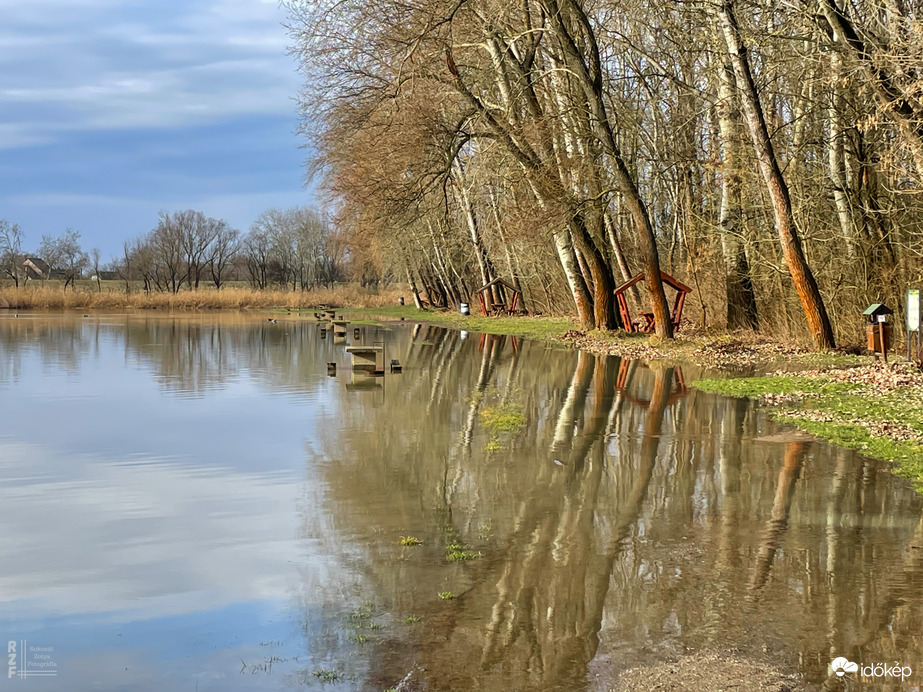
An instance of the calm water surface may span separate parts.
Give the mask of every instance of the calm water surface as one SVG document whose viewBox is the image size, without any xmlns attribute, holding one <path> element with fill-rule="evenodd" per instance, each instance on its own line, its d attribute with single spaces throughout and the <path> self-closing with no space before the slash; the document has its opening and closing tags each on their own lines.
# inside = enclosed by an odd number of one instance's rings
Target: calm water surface
<svg viewBox="0 0 923 692">
<path fill-rule="evenodd" d="M 779 670 L 798 670 L 820 689 L 835 655 L 865 662 L 902 661 L 923 682 L 923 538 L 920 497 L 882 465 L 829 446 L 787 437 L 748 402 L 697 393 L 684 385 L 695 373 L 572 352 L 537 343 L 412 325 L 360 326 L 359 344 L 380 341 L 405 370 L 378 379 L 351 373 L 344 347 L 307 318 L 191 317 L 4 315 L 0 325 L 0 639 L 44 647 L 58 677 L 2 678 L 2 690 L 384 690 L 413 670 L 434 690 L 608 690 L 624 668 L 669 661 L 684 653 L 720 651 L 778 661 Z M 916 689 L 909 683 L 849 689 Z M 328 361 L 339 363 L 337 377 L 327 377 Z"/>
</svg>

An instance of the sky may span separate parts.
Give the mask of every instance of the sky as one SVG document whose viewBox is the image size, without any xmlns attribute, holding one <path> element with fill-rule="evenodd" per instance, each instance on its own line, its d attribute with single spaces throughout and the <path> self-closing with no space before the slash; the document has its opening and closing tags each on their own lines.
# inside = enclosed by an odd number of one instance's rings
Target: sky
<svg viewBox="0 0 923 692">
<path fill-rule="evenodd" d="M 196 208 L 245 232 L 262 209 L 312 204 L 312 194 L 304 187 L 304 151 L 295 130 L 298 116 L 294 99 L 301 84 L 294 59 L 285 53 L 290 40 L 282 24 L 286 14 L 275 0 L 0 0 L 0 216 L 22 226 L 25 251 L 37 249 L 43 235 L 58 235 L 70 226 L 80 231 L 84 249 L 99 248 L 105 261 L 119 254 L 124 240 L 136 237 L 156 226 L 158 212 Z"/>
</svg>

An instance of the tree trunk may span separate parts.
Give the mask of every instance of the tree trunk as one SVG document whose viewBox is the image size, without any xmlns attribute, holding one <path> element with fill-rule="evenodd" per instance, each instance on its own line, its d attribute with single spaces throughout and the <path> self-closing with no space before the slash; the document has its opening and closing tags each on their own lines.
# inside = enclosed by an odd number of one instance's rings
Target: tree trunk
<svg viewBox="0 0 923 692">
<path fill-rule="evenodd" d="M 726 2 L 717 10 L 732 63 L 741 100 L 746 123 L 751 137 L 761 173 L 772 203 L 774 217 L 782 252 L 802 304 L 815 345 L 818 349 L 835 348 L 835 341 L 833 331 L 821 296 L 812 272 L 804 256 L 798 231 L 793 215 L 789 191 L 776 158 L 752 75 L 746 51 L 742 44 L 739 27 L 734 16 L 731 2 Z"/>
<path fill-rule="evenodd" d="M 592 300 L 582 275 L 577 265 L 577 259 L 569 235 L 566 231 L 560 231 L 553 236 L 556 250 L 577 309 L 578 319 L 585 328 L 590 329 L 595 328 Z"/>
<path fill-rule="evenodd" d="M 586 57 L 582 52 L 569 29 L 557 0 L 543 0 L 549 12 L 552 28 L 561 45 L 569 69 L 578 80 L 586 96 L 590 123 L 612 162 L 612 169 L 620 192 L 636 226 L 642 247 L 646 277 L 651 294 L 656 333 L 663 338 L 673 338 L 673 324 L 662 281 L 659 257 L 654 229 L 638 187 L 625 162 L 608 118 L 604 101 L 601 59 L 593 30 L 588 18 L 577 0 L 565 0 L 566 7 L 573 13 L 584 34 L 580 44 L 586 46 Z"/>
<path fill-rule="evenodd" d="M 913 100 L 902 90 L 894 75 L 878 64 L 873 53 L 859 35 L 845 11 L 839 9 L 835 0 L 821 0 L 821 11 L 832 29 L 834 41 L 846 47 L 850 52 L 868 72 L 882 108 L 894 121 L 910 149 L 920 176 L 923 171 L 923 113 Z M 914 84 L 914 92 L 919 88 Z"/>
<path fill-rule="evenodd" d="M 730 330 L 739 328 L 757 330 L 759 326 L 757 308 L 750 270 L 742 237 L 740 200 L 741 196 L 741 182 L 738 155 L 740 114 L 737 96 L 734 89 L 734 78 L 729 66 L 721 64 L 719 68 L 718 103 L 716 108 L 720 133 L 721 167 L 721 191 L 719 215 L 719 224 L 721 228 L 721 243 L 724 262 L 727 308 L 727 325 Z"/>
<path fill-rule="evenodd" d="M 464 180 L 458 175 L 457 185 L 469 231 L 471 241 L 474 248 L 479 270 L 481 275 L 482 285 L 487 285 L 494 277 L 494 269 L 482 239 L 476 214 L 464 185 Z"/>
<path fill-rule="evenodd" d="M 845 171 L 845 157 L 844 134 L 842 126 L 842 100 L 835 86 L 830 95 L 831 102 L 828 108 L 829 143 L 828 148 L 828 171 L 832 185 L 838 221 L 846 243 L 847 256 L 851 259 L 856 256 L 855 227 L 847 193 L 847 177 Z M 842 60 L 835 51 L 830 54 L 831 74 L 832 79 L 838 81 L 842 73 Z"/>
</svg>

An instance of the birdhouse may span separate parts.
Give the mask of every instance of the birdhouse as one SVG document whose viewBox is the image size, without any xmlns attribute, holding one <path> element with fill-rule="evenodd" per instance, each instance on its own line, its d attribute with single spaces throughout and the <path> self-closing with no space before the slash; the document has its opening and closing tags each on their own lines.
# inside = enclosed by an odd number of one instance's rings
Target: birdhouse
<svg viewBox="0 0 923 692">
<path fill-rule="evenodd" d="M 867 348 L 874 353 L 880 353 L 887 363 L 887 352 L 890 347 L 891 333 L 891 326 L 887 321 L 889 315 L 893 315 L 893 310 L 880 303 L 876 303 L 869 306 L 862 314 L 866 317 L 867 327 Z"/>
<path fill-rule="evenodd" d="M 887 315 L 893 315 L 893 310 L 880 303 L 875 303 L 867 307 L 863 314 L 866 318 L 867 324 L 887 323 Z"/>
</svg>

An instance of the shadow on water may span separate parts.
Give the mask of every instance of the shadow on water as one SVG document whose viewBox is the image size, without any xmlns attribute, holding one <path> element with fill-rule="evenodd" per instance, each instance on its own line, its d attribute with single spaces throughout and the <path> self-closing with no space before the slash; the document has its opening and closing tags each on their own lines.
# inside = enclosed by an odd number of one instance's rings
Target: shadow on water
<svg viewBox="0 0 923 692">
<path fill-rule="evenodd" d="M 244 381 L 252 385 L 241 405 L 260 407 L 271 394 L 312 402 L 303 445 L 305 487 L 296 505 L 275 508 L 296 517 L 298 540 L 309 555 L 290 584 L 290 614 L 301 622 L 305 661 L 294 675 L 306 685 L 322 684 L 317 669 L 337 671 L 343 689 L 381 690 L 395 684 L 411 671 L 431 689 L 605 690 L 629 667 L 661 664 L 691 652 L 718 650 L 774 660 L 782 671 L 800 670 L 813 685 L 829 684 L 827 665 L 836 655 L 867 662 L 900 661 L 923 668 L 923 532 L 920 497 L 879 463 L 821 443 L 783 434 L 752 403 L 686 389 L 695 371 L 570 351 L 511 337 L 471 334 L 423 325 L 369 327 L 343 341 L 380 342 L 405 366 L 402 374 L 373 378 L 353 375 L 343 347 L 309 320 L 281 320 L 277 326 L 254 318 L 113 318 L 22 321 L 0 323 L 0 392 L 22 386 L 32 363 L 54 372 L 79 373 L 120 351 L 123 368 L 144 371 L 169 396 L 230 405 L 221 393 Z M 328 361 L 339 364 L 335 378 L 325 374 Z"/>
</svg>

